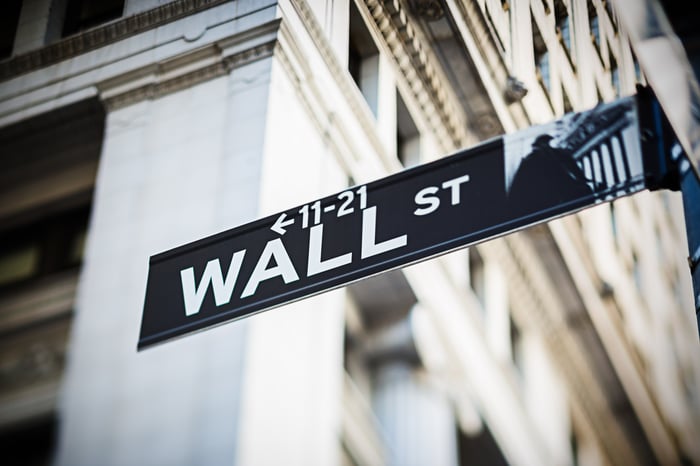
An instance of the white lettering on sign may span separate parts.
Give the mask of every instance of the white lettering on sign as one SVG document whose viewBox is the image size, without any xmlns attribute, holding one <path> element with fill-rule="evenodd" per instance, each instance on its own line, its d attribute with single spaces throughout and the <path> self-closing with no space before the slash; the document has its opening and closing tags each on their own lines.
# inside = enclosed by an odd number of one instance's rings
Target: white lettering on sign
<svg viewBox="0 0 700 466">
<path fill-rule="evenodd" d="M 347 253 L 324 261 L 321 259 L 322 251 L 323 225 L 319 224 L 310 228 L 310 233 L 307 272 L 307 276 L 311 276 L 323 272 L 351 263 L 352 259 L 352 253 Z"/>
<path fill-rule="evenodd" d="M 198 313 L 200 309 L 209 284 L 211 281 L 216 305 L 220 306 L 229 302 L 240 271 L 241 266 L 246 250 L 234 252 L 225 280 L 222 276 L 221 266 L 218 258 L 209 261 L 206 266 L 198 287 L 195 287 L 194 268 L 190 267 L 180 271 L 185 309 L 185 314 L 188 316 Z"/>
<path fill-rule="evenodd" d="M 243 249 L 234 253 L 225 277 L 223 276 L 219 258 L 211 259 L 206 265 L 199 283 L 195 283 L 194 267 L 183 268 L 180 273 L 186 315 L 190 316 L 199 313 L 210 284 L 213 290 L 215 305 L 220 306 L 230 303 L 247 249 Z M 377 223 L 377 206 L 367 207 L 367 187 L 363 186 L 353 191 L 345 191 L 336 197 L 341 202 L 337 209 L 337 218 L 354 213 L 356 208 L 353 204 L 356 198 L 359 199 L 359 209 L 362 214 L 362 223 L 360 243 L 360 255 L 362 260 L 406 246 L 408 242 L 406 233 L 377 243 L 376 237 Z M 353 253 L 349 252 L 323 260 L 323 246 L 324 226 L 321 222 L 322 213 L 329 213 L 336 210 L 335 204 L 323 207 L 319 200 L 298 210 L 301 220 L 298 225 L 303 229 L 309 229 L 306 276 L 310 277 L 327 271 L 351 264 L 353 260 Z M 262 282 L 280 276 L 286 285 L 301 279 L 282 240 L 278 237 L 267 242 L 240 296 L 241 299 L 253 296 Z M 286 234 L 286 227 L 295 226 L 295 218 L 283 213 L 277 217 L 270 230 L 281 236 Z M 438 187 L 430 187 L 420 191 L 416 198 L 432 205 L 423 210 L 436 209 L 440 203 L 438 197 L 426 197 L 437 192 Z M 463 181 L 463 177 L 443 183 L 443 189 L 451 189 L 453 202 L 459 202 L 459 193 L 453 194 Z M 255 258 L 249 256 L 245 259 L 251 262 Z"/>
<path fill-rule="evenodd" d="M 282 213 L 275 222 L 271 228 L 271 230 L 281 235 L 285 235 L 286 231 L 285 227 L 294 224 L 294 219 L 285 220 L 286 218 L 286 214 Z"/>
<path fill-rule="evenodd" d="M 429 214 L 437 210 L 440 204 L 440 199 L 434 195 L 438 192 L 439 188 L 434 186 L 429 186 L 424 188 L 417 193 L 415 197 L 415 204 L 421 205 L 430 204 L 426 207 L 422 207 L 418 208 L 414 211 L 414 215 L 420 216 Z"/>
<path fill-rule="evenodd" d="M 451 188 L 451 204 L 456 205 L 460 203 L 460 190 L 459 186 L 463 183 L 467 183 L 470 179 L 469 175 L 463 175 L 463 176 L 443 182 L 441 187 L 444 189 Z"/>
<path fill-rule="evenodd" d="M 361 258 L 363 259 L 405 246 L 407 243 L 407 235 L 403 235 L 385 241 L 380 243 L 376 243 L 376 205 L 361 211 L 363 212 L 362 229 Z"/>
<path fill-rule="evenodd" d="M 281 276 L 286 284 L 300 279 L 280 238 L 277 238 L 268 242 L 265 247 L 247 284 L 242 293 L 241 298 L 245 298 L 254 294 L 259 284 L 263 281 L 274 277 Z M 267 268 L 272 257 L 276 262 L 275 266 Z"/>
<path fill-rule="evenodd" d="M 429 186 L 418 191 L 414 198 L 416 205 L 420 206 L 413 211 L 414 215 L 418 216 L 422 216 L 430 214 L 436 211 L 440 205 L 440 198 L 436 195 L 439 190 L 438 186 Z M 460 189 L 460 185 L 469 181 L 470 175 L 463 175 L 463 176 L 445 181 L 441 185 L 442 189 L 450 189 L 451 205 L 457 205 L 461 203 Z"/>
</svg>

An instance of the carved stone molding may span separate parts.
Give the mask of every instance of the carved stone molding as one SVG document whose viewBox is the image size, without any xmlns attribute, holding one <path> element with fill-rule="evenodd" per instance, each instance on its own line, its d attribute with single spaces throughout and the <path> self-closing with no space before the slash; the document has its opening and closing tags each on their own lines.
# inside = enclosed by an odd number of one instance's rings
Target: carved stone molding
<svg viewBox="0 0 700 466">
<path fill-rule="evenodd" d="M 276 39 L 225 57 L 218 56 L 213 63 L 205 64 L 193 70 L 167 77 L 162 65 L 154 65 L 146 70 L 142 70 L 142 74 L 148 74 L 150 79 L 145 80 L 128 89 L 110 88 L 110 82 L 99 85 L 103 102 L 108 110 L 112 111 L 133 104 L 142 100 L 157 98 L 227 74 L 233 69 L 261 59 L 271 57 L 277 43 Z M 138 83 L 138 77 L 133 80 Z"/>
<path fill-rule="evenodd" d="M 13 77 L 45 67 L 115 42 L 209 8 L 232 1 L 230 0 L 176 0 L 155 8 L 110 22 L 98 27 L 87 30 L 36 50 L 25 53 L 4 61 L 0 61 L 0 81 L 8 80 Z"/>
<path fill-rule="evenodd" d="M 474 38 L 474 49 L 469 52 L 475 60 L 474 54 L 478 54 L 484 65 L 485 69 L 482 73 L 481 79 L 486 85 L 490 80 L 495 88 L 490 94 L 491 99 L 498 102 L 498 113 L 502 123 L 511 129 L 528 127 L 532 123 L 521 100 L 511 102 L 507 101 L 504 92 L 507 88 L 508 80 L 511 76 L 512 70 L 505 62 L 491 33 L 485 16 L 482 12 L 480 2 L 449 1 L 448 3 L 454 7 L 452 12 L 471 34 Z"/>
<path fill-rule="evenodd" d="M 432 126 L 436 126 L 437 134 L 444 133 L 451 141 L 454 149 L 463 146 L 469 139 L 466 129 L 466 118 L 457 104 L 458 100 L 451 91 L 448 80 L 443 76 L 438 61 L 432 54 L 429 45 L 425 44 L 426 39 L 421 36 L 418 26 L 414 24 L 404 4 L 397 0 L 368 0 L 365 5 L 392 54 L 395 62 L 407 80 L 414 95 L 430 119 L 431 114 L 438 117 L 441 124 L 437 125 L 431 121 Z"/>
</svg>

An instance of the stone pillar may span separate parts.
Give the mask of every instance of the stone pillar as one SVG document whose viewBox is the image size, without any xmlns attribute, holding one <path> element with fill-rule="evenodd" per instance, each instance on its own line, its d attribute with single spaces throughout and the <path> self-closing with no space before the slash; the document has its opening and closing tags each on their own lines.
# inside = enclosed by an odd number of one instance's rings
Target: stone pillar
<svg viewBox="0 0 700 466">
<path fill-rule="evenodd" d="M 368 357 L 374 369 L 373 407 L 380 422 L 389 452 L 389 466 L 419 466 L 428 464 L 438 466 L 456 466 L 458 462 L 456 420 L 452 406 L 446 394 L 427 371 L 421 368 L 414 344 L 408 317 L 380 331 L 371 338 L 368 347 Z"/>
<path fill-rule="evenodd" d="M 340 442 L 343 378 L 343 343 L 345 290 L 335 290 L 248 318 L 250 328 L 243 382 L 240 442 L 236 457 L 236 464 L 245 465 L 327 466 L 340 463 Z M 275 56 L 268 104 L 263 176 L 261 190 L 261 214 L 272 214 L 343 189 L 347 182 L 347 176 L 332 154 L 326 138 L 311 121 L 295 87 L 295 80 L 282 60 Z M 306 263 L 300 265 L 299 274 L 306 273 Z"/>
<path fill-rule="evenodd" d="M 248 333 L 248 321 L 229 324 L 140 352 L 136 350 L 146 282 L 149 256 L 255 219 L 258 213 L 263 151 L 272 57 L 268 57 L 239 67 L 228 74 L 155 98 L 147 99 L 108 111 L 84 262 L 76 303 L 76 314 L 62 396 L 60 435 L 57 457 L 58 465 L 150 465 L 233 464 L 237 448 L 243 359 Z"/>
</svg>

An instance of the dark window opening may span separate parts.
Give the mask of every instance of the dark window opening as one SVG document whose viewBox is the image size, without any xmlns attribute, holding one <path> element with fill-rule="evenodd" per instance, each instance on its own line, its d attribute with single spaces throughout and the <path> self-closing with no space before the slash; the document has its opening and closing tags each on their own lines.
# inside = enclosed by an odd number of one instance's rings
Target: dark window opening
<svg viewBox="0 0 700 466">
<path fill-rule="evenodd" d="M 602 0 L 608 15 L 611 21 L 615 35 L 619 34 L 618 33 L 616 17 L 615 12 L 614 12 L 611 0 Z"/>
<path fill-rule="evenodd" d="M 522 347 L 523 343 L 522 334 L 520 328 L 512 317 L 512 312 L 509 312 L 510 318 L 510 335 L 512 359 L 514 365 L 519 375 L 522 376 L 524 368 L 523 353 L 523 349 Z"/>
<path fill-rule="evenodd" d="M 634 66 L 635 82 L 640 84 L 644 84 L 645 82 L 641 68 L 635 54 L 633 53 L 632 52 L 633 66 Z"/>
<path fill-rule="evenodd" d="M 544 85 L 548 91 L 550 86 L 549 69 L 549 54 L 543 37 L 536 23 L 535 19 L 531 15 L 532 29 L 533 43 L 535 62 L 538 74 L 538 78 Z"/>
<path fill-rule="evenodd" d="M 635 286 L 640 293 L 644 292 L 643 291 L 643 283 L 641 267 L 640 262 L 636 253 L 637 252 L 632 252 L 632 275 Z"/>
<path fill-rule="evenodd" d="M 617 62 L 612 54 L 610 54 L 609 58 L 611 78 L 611 81 L 614 88 L 617 96 L 621 95 L 621 88 L 619 68 Z"/>
<path fill-rule="evenodd" d="M 82 254 L 92 198 L 92 192 L 104 131 L 104 109 L 98 100 L 90 99 L 59 108 L 28 120 L 4 127 L 0 132 L 0 150 L 3 160 L 3 168 L 0 172 L 0 236 L 0 290 L 4 292 L 11 286 L 22 284 L 35 279 L 78 266 L 82 261 Z M 20 200 L 24 193 L 31 193 L 24 202 Z"/>
<path fill-rule="evenodd" d="M 572 67 L 574 67 L 574 60 L 572 52 L 571 27 L 570 26 L 571 23 L 568 11 L 562 0 L 555 0 L 554 4 L 556 23 L 557 36 L 565 51 L 568 60 Z"/>
<path fill-rule="evenodd" d="M 351 0 L 350 4 L 349 25 L 349 38 L 348 69 L 354 81 L 364 96 L 375 115 L 376 115 L 378 65 L 378 57 L 379 51 L 358 10 L 355 4 Z"/>
<path fill-rule="evenodd" d="M 53 417 L 47 417 L 11 428 L 7 430 L 0 431 L 0 448 L 3 458 L 3 464 L 9 466 L 31 465 L 36 466 L 50 465 L 55 448 L 57 429 L 57 420 Z"/>
<path fill-rule="evenodd" d="M 599 58 L 602 62 L 602 57 L 600 49 L 601 45 L 599 18 L 597 12 L 595 5 L 593 4 L 591 0 L 588 0 L 587 5 L 588 18 L 590 33 L 590 39 Z"/>
<path fill-rule="evenodd" d="M 548 1 L 546 0 L 541 0 L 544 11 L 546 15 L 550 14 L 551 12 Z"/>
<path fill-rule="evenodd" d="M 596 92 L 597 102 L 604 102 L 604 99 L 601 93 L 600 94 L 600 90 L 596 85 Z"/>
<path fill-rule="evenodd" d="M 66 212 L 58 213 L 39 219 L 28 225 L 0 233 L 0 291 L 38 279 L 57 272 L 77 267 L 82 261 L 90 207 L 84 206 Z"/>
<path fill-rule="evenodd" d="M 90 0 L 68 0 L 66 7 L 62 36 L 65 37 L 121 17 L 124 5 L 124 0 L 104 0 L 100 1 Z"/>
<path fill-rule="evenodd" d="M 481 306 L 482 311 L 486 312 L 486 293 L 485 268 L 483 259 L 476 247 L 471 247 L 468 252 L 469 256 L 469 276 L 470 286 L 474 292 Z"/>
<path fill-rule="evenodd" d="M 397 90 L 397 142 L 397 155 L 402 164 L 406 167 L 416 165 L 420 162 L 420 138 L 418 129 L 408 110 L 404 101 L 399 92 Z"/>
<path fill-rule="evenodd" d="M 475 466 L 507 466 L 508 463 L 499 446 L 489 429 L 487 424 L 482 420 L 482 427 L 480 431 L 472 434 L 465 433 L 457 428 L 458 442 L 458 463 L 460 466 L 464 465 Z"/>
<path fill-rule="evenodd" d="M 562 91 L 563 99 L 563 107 L 564 113 L 569 113 L 573 111 L 574 109 L 572 104 L 564 87 Z"/>
<path fill-rule="evenodd" d="M 580 464 L 579 459 L 579 450 L 580 452 L 579 441 L 576 432 L 572 429 L 570 433 L 570 437 L 569 439 L 570 443 L 570 447 L 572 458 L 572 465 L 577 466 Z"/>
<path fill-rule="evenodd" d="M 618 238 L 618 234 L 617 217 L 614 204 L 610 202 L 610 216 L 611 230 L 615 241 L 617 244 Z"/>
<path fill-rule="evenodd" d="M 611 1 L 609 0 L 603 0 L 603 4 L 604 4 L 607 11 L 611 18 L 615 15 L 614 14 Z"/>
<path fill-rule="evenodd" d="M 531 15 L 531 21 L 534 55 L 535 59 L 536 75 L 539 83 L 552 110 L 553 108 L 550 98 L 551 85 L 550 72 L 549 52 L 543 37 L 536 23 L 534 16 Z"/>
<path fill-rule="evenodd" d="M 12 56 L 13 49 L 18 26 L 22 3 L 22 0 L 11 0 L 3 2 L 3 12 L 0 16 L 0 60 Z"/>
</svg>

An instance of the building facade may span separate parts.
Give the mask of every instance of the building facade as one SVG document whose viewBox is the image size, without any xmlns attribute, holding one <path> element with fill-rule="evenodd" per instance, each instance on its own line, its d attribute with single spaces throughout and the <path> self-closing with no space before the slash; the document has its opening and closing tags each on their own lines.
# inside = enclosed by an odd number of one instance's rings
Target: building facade
<svg viewBox="0 0 700 466">
<path fill-rule="evenodd" d="M 700 464 L 700 362 L 682 207 L 678 192 L 645 192 L 225 325 L 142 351 L 136 351 L 150 256 L 293 206 L 442 157 L 503 133 L 511 133 L 633 93 L 646 80 L 612 4 L 603 0 L 332 0 L 172 0 L 29 0 L 6 2 L 0 33 L 0 386 L 0 443 L 10 464 L 467 465 Z"/>
</svg>

